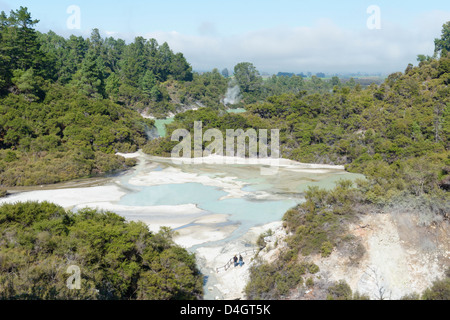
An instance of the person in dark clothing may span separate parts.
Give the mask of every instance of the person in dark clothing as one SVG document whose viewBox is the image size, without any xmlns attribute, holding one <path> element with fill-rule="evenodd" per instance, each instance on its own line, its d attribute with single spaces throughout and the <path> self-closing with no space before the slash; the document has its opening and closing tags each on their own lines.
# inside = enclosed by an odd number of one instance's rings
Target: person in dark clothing
<svg viewBox="0 0 450 320">
<path fill-rule="evenodd" d="M 233 259 L 234 263 L 235 268 L 238 264 L 238 259 L 236 254 Z"/>
</svg>

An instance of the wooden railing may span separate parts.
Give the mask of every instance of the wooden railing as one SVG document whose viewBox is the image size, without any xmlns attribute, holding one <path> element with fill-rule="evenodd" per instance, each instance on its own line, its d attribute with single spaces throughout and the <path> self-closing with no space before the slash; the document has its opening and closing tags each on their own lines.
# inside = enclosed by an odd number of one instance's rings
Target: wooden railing
<svg viewBox="0 0 450 320">
<path fill-rule="evenodd" d="M 222 268 L 225 272 L 226 271 L 234 264 L 234 258 L 231 258 L 224 266 L 216 268 L 216 272 L 219 273 L 219 272 Z M 254 248 L 252 249 L 251 249 L 241 252 L 238 253 L 238 256 L 246 256 L 250 254 L 254 254 L 260 251 L 262 249 L 258 248 Z"/>
</svg>

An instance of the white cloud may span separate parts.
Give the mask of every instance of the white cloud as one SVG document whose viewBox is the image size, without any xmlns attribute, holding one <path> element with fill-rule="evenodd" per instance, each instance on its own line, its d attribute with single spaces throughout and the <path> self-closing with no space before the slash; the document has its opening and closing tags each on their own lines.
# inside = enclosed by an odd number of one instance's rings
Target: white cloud
<svg viewBox="0 0 450 320">
<path fill-rule="evenodd" d="M 119 33 L 115 31 L 106 31 L 104 32 L 107 37 L 117 37 L 115 36 L 119 35 Z"/>
<path fill-rule="evenodd" d="M 239 62 L 246 61 L 252 62 L 261 71 L 276 72 L 280 71 L 297 72 L 307 71 L 318 72 L 378 72 L 389 73 L 404 70 L 408 63 L 416 63 L 417 54 L 432 54 L 434 49 L 434 38 L 439 37 L 443 22 L 450 20 L 450 12 L 433 11 L 412 19 L 412 26 L 400 26 L 393 22 L 382 21 L 382 30 L 371 30 L 364 28 L 357 30 L 344 29 L 334 24 L 331 20 L 321 19 L 312 27 L 296 27 L 280 26 L 276 28 L 254 31 L 239 35 L 222 37 L 217 34 L 213 23 L 204 23 L 199 27 L 200 35 L 188 35 L 178 31 L 166 32 L 153 32 L 142 35 L 147 39 L 156 38 L 159 43 L 167 42 L 174 51 L 182 52 L 196 70 L 209 70 L 213 68 L 232 67 Z"/>
</svg>

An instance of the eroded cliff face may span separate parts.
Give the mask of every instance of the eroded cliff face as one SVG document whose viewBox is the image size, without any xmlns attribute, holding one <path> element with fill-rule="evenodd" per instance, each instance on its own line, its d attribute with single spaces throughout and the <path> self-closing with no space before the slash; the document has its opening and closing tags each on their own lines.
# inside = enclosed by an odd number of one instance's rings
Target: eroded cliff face
<svg viewBox="0 0 450 320">
<path fill-rule="evenodd" d="M 437 279 L 444 277 L 445 270 L 450 266 L 450 225 L 448 221 L 435 222 L 431 225 L 422 226 L 419 217 L 407 213 L 388 212 L 376 214 L 369 214 L 361 216 L 359 222 L 349 225 L 348 237 L 353 239 L 336 248 L 329 257 L 325 258 L 318 255 L 300 258 L 313 262 L 320 267 L 320 272 L 313 276 L 314 285 L 311 289 L 303 286 L 291 291 L 290 299 L 326 299 L 328 287 L 337 281 L 344 280 L 348 283 L 352 290 L 373 299 L 389 299 L 396 300 L 413 293 L 420 294 Z M 285 236 L 283 229 L 279 228 L 269 241 L 273 243 L 278 242 L 277 248 L 268 244 L 268 250 L 261 252 L 260 256 L 267 261 L 273 261 L 284 247 L 283 240 Z"/>
</svg>

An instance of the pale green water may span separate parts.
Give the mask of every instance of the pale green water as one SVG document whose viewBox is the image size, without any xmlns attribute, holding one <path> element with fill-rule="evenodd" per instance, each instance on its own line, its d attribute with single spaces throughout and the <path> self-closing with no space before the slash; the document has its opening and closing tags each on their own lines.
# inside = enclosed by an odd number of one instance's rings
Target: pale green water
<svg viewBox="0 0 450 320">
<path fill-rule="evenodd" d="M 167 133 L 166 131 L 166 127 L 165 126 L 174 122 L 174 118 L 168 118 L 164 119 L 156 119 L 155 122 L 155 126 L 160 137 L 165 137 Z M 247 111 L 243 108 L 237 108 L 235 109 L 228 109 L 227 112 L 232 113 L 243 113 Z"/>
<path fill-rule="evenodd" d="M 173 123 L 174 119 L 175 118 L 168 118 L 166 119 L 156 119 L 155 122 L 155 126 L 157 129 L 158 135 L 161 137 L 165 137 L 167 133 L 166 132 L 166 124 L 168 124 Z"/>
<path fill-rule="evenodd" d="M 246 109 L 242 108 L 238 108 L 234 109 L 228 109 L 227 112 L 232 113 L 245 113 L 246 111 Z"/>
</svg>

